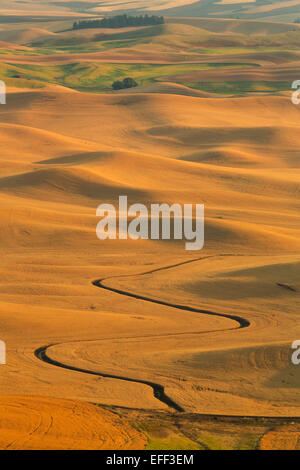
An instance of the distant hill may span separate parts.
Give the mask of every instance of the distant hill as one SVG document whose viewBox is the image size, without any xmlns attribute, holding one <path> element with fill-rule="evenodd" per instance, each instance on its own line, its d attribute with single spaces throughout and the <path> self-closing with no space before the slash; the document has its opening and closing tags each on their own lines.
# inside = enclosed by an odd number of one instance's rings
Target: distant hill
<svg viewBox="0 0 300 470">
<path fill-rule="evenodd" d="M 173 16 L 181 16 L 227 18 L 244 19 L 263 20 L 283 22 L 292 22 L 300 17 L 300 5 L 299 0 L 256 0 L 252 1 L 234 0 L 199 0 L 194 2 L 192 1 L 186 2 L 186 4 L 164 10 L 161 13 Z"/>
<path fill-rule="evenodd" d="M 0 0 L 0 14 L 5 15 L 12 11 L 16 14 L 23 14 L 30 15 L 30 12 L 35 15 L 51 15 L 54 11 L 56 14 L 67 15 L 79 13 L 83 15 L 106 15 L 126 13 L 137 14 L 146 13 L 151 13 L 174 17 L 201 17 L 238 19 L 259 20 L 278 22 L 293 22 L 300 18 L 300 4 L 299 0 L 151 0 L 136 0 L 132 2 L 125 0 L 54 0 L 30 0 L 22 2 L 18 0 Z M 0 16 L 0 23 L 4 20 Z"/>
<path fill-rule="evenodd" d="M 137 0 L 133 3 L 126 0 L 78 1 L 63 1 L 56 0 L 55 5 L 61 4 L 66 7 L 92 13 L 96 12 L 102 14 L 106 14 L 110 12 L 129 12 L 127 11 L 142 12 L 149 11 L 170 16 L 230 18 L 245 19 L 259 19 L 271 21 L 275 21 L 292 22 L 300 17 L 300 5 L 299 0 L 196 0 L 154 0 L 150 2 L 147 0 Z"/>
</svg>

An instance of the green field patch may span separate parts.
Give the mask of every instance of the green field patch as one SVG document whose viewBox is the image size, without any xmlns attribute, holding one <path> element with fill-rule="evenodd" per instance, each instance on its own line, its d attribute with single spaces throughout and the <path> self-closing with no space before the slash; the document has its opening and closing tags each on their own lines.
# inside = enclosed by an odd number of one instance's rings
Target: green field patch
<svg viewBox="0 0 300 470">
<path fill-rule="evenodd" d="M 140 85 L 151 83 L 161 79 L 168 80 L 173 80 L 173 82 L 182 83 L 175 78 L 183 74 L 189 74 L 203 70 L 212 70 L 216 68 L 229 68 L 253 66 L 253 64 L 219 63 L 179 64 L 164 65 L 154 64 L 136 64 L 104 63 L 78 63 L 50 66 L 46 66 L 23 64 L 0 64 L 0 73 L 3 78 L 14 78 L 19 75 L 23 77 L 18 79 L 19 81 L 23 80 L 23 84 L 30 87 L 36 87 L 38 81 L 42 84 L 57 84 L 82 91 L 98 92 L 101 93 L 111 91 L 113 82 L 117 80 L 121 80 L 127 77 L 132 77 Z M 200 84 L 192 84 L 196 88 Z M 36 82 L 31 85 L 30 81 Z"/>
<path fill-rule="evenodd" d="M 238 81 L 214 82 L 203 81 L 205 82 L 181 82 L 181 84 L 198 90 L 205 91 L 211 93 L 222 94 L 238 95 L 246 93 L 261 93 L 274 92 L 285 91 L 290 90 L 291 86 L 291 82 L 275 81 L 251 81 L 247 80 L 243 81 Z"/>
<path fill-rule="evenodd" d="M 176 436 L 168 438 L 153 438 L 151 436 L 145 450 L 203 450 L 204 448 L 200 445 L 187 438 L 179 436 Z"/>
<path fill-rule="evenodd" d="M 204 449 L 199 443 L 195 442 L 178 431 L 176 432 L 169 427 L 167 423 L 158 419 L 151 422 L 144 422 L 139 424 L 138 429 L 146 435 L 148 439 L 147 450 L 202 450 Z"/>
<path fill-rule="evenodd" d="M 214 55 L 225 55 L 248 54 L 252 54 L 266 52 L 270 53 L 275 52 L 281 51 L 292 52 L 299 49 L 299 47 L 291 47 L 287 49 L 286 47 L 268 47 L 227 47 L 205 48 L 193 48 L 186 51 L 186 52 L 191 53 L 201 54 Z"/>
<path fill-rule="evenodd" d="M 245 434 L 247 435 L 243 435 L 239 443 L 238 442 L 237 450 L 254 450 L 258 447 L 261 436 L 256 434 Z"/>
</svg>

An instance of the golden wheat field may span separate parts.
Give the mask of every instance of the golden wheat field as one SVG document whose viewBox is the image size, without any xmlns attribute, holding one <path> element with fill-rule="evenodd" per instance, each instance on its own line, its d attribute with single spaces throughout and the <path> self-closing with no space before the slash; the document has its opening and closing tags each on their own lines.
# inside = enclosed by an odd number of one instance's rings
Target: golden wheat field
<svg viewBox="0 0 300 470">
<path fill-rule="evenodd" d="M 73 20 L 116 13 L 119 1 L 78 13 L 75 7 L 0 2 L 0 79 L 6 83 L 6 104 L 0 104 L 0 340 L 6 343 L 6 363 L 0 365 L 0 449 L 110 449 L 121 450 L 156 449 L 299 449 L 299 411 L 300 367 L 292 363 L 292 343 L 300 338 L 300 211 L 300 105 L 292 104 L 292 82 L 300 79 L 300 25 L 285 18 L 270 21 L 230 18 L 205 19 L 189 13 L 167 17 L 164 25 L 113 29 L 72 29 Z M 205 204 L 205 240 L 203 250 L 187 251 L 183 240 L 121 239 L 98 240 L 96 233 L 98 204 L 118 206 L 119 196 L 127 195 L 129 204 Z M 153 11 L 180 11 L 192 1 L 154 2 Z M 114 92 L 111 82 L 131 75 L 139 86 Z M 228 13 L 230 1 L 219 4 Z"/>
</svg>

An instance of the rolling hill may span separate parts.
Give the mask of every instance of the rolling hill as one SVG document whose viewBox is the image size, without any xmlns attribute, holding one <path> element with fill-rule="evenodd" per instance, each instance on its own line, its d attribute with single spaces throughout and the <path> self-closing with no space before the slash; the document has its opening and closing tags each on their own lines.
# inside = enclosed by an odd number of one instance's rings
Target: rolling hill
<svg viewBox="0 0 300 470">
<path fill-rule="evenodd" d="M 300 8 L 298 0 L 198 0 L 153 0 L 150 5 L 148 0 L 137 0 L 133 2 L 129 2 L 126 0 L 106 0 L 102 1 L 96 0 L 83 0 L 79 1 L 65 0 L 58 0 L 54 3 L 49 0 L 44 2 L 31 0 L 21 3 L 16 0 L 2 0 L 0 3 L 0 11 L 5 15 L 10 15 L 12 12 L 27 16 L 34 12 L 34 16 L 38 19 L 38 15 L 45 15 L 52 18 L 59 17 L 66 17 L 78 14 L 83 15 L 100 15 L 115 14 L 127 12 L 137 13 L 150 12 L 162 14 L 166 16 L 187 17 L 199 17 L 226 18 L 273 21 L 291 22 L 300 17 Z M 2 21 L 9 21 L 9 18 L 2 17 Z"/>
</svg>

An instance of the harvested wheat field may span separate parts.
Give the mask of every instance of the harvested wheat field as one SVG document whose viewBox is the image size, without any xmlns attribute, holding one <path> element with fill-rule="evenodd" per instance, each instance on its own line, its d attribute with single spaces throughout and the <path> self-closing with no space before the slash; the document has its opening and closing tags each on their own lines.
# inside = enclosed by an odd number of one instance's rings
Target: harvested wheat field
<svg viewBox="0 0 300 470">
<path fill-rule="evenodd" d="M 144 447 L 146 440 L 143 436 L 115 415 L 90 404 L 77 401 L 36 397 L 12 396 L 1 396 L 0 405 L 1 426 L 0 431 L 1 449 L 21 449 L 39 450 L 44 449 L 48 450 L 59 449 L 118 449 L 123 450 L 140 449 Z"/>
<path fill-rule="evenodd" d="M 291 82 L 300 78 L 299 53 L 296 49 L 300 29 L 288 23 L 267 23 L 227 20 L 196 21 L 172 18 L 163 27 L 131 28 L 104 33 L 95 39 L 91 29 L 65 33 L 69 18 L 44 19 L 30 23 L 1 24 L 0 78 L 7 83 L 6 105 L 0 105 L 0 339 L 6 343 L 6 364 L 0 364 L 0 449 L 275 449 L 298 448 L 300 413 L 299 401 L 300 367 L 292 363 L 292 343 L 300 338 L 299 308 L 300 276 L 300 227 L 299 204 L 300 107 L 291 102 Z M 186 251 L 185 240 L 125 239 L 98 240 L 96 233 L 98 204 L 112 204 L 117 208 L 123 194 L 130 204 L 205 204 L 205 242 L 202 250 Z M 113 92 L 111 81 L 133 75 L 139 86 Z"/>
</svg>

